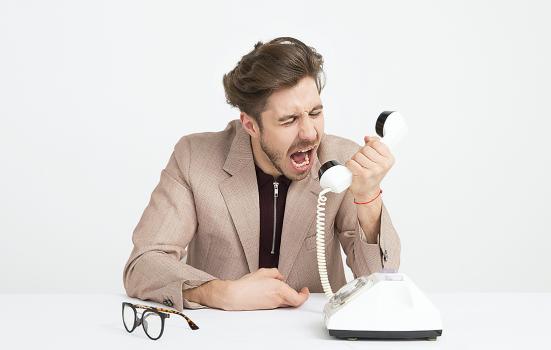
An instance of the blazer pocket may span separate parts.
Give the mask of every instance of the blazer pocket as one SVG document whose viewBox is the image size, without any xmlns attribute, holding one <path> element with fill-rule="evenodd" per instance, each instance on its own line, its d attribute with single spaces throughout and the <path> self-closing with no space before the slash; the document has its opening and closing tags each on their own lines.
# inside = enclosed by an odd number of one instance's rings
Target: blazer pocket
<svg viewBox="0 0 551 350">
<path fill-rule="evenodd" d="M 314 235 L 307 236 L 305 239 L 304 244 L 307 251 L 317 250 L 316 249 L 316 242 L 317 232 L 315 232 Z M 331 243 L 334 237 L 334 234 L 333 225 L 332 225 L 325 227 L 325 234 L 326 238 L 325 243 L 326 247 Z"/>
</svg>

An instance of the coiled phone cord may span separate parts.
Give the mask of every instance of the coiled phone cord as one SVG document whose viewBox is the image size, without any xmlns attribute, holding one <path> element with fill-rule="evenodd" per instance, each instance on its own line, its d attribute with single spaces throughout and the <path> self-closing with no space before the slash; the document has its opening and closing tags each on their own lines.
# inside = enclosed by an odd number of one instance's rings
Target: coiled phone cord
<svg viewBox="0 0 551 350">
<path fill-rule="evenodd" d="M 333 295 L 328 276 L 326 265 L 325 252 L 325 206 L 327 198 L 325 194 L 331 191 L 331 189 L 327 188 L 322 190 L 319 194 L 318 198 L 317 211 L 317 218 L 316 229 L 317 233 L 316 237 L 317 257 L 318 268 L 321 284 L 323 288 L 325 295 L 330 299 Z"/>
</svg>

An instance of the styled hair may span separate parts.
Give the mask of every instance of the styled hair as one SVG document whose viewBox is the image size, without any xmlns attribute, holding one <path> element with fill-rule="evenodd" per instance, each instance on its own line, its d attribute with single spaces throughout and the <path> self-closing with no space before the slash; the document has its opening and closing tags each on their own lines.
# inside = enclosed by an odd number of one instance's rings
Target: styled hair
<svg viewBox="0 0 551 350">
<path fill-rule="evenodd" d="M 262 127 L 261 119 L 260 117 L 266 106 L 267 100 L 272 93 L 279 89 L 292 87 L 298 83 L 302 78 L 311 77 L 315 80 L 319 94 L 325 85 L 325 75 L 323 69 L 323 57 L 312 47 L 308 46 L 299 40 L 291 37 L 278 37 L 266 43 L 259 42 L 254 45 L 254 49 L 242 57 L 233 70 L 223 76 L 223 82 L 227 103 L 250 115 Z"/>
</svg>

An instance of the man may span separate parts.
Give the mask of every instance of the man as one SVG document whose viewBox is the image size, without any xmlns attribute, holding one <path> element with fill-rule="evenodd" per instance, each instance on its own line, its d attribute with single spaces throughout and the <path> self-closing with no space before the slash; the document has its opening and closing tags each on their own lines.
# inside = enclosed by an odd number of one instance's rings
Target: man
<svg viewBox="0 0 551 350">
<path fill-rule="evenodd" d="M 303 305 L 310 292 L 322 292 L 316 261 L 316 206 L 320 190 L 318 170 L 325 161 L 338 160 L 353 172 L 353 180 L 349 190 L 339 194 L 329 193 L 325 212 L 326 256 L 329 279 L 334 291 L 345 284 L 340 245 L 347 256 L 346 262 L 356 277 L 387 269 L 397 269 L 399 265 L 400 242 L 381 197 L 380 182 L 395 162 L 388 148 L 376 137 L 365 137 L 364 147 L 343 138 L 324 134 L 324 116 L 320 93 L 323 87 L 323 60 L 320 54 L 297 39 L 285 37 L 256 45 L 223 80 L 227 101 L 240 109 L 240 120 L 234 120 L 221 132 L 192 134 L 181 138 L 174 150 L 146 209 L 133 234 L 134 248 L 124 270 L 124 283 L 128 296 L 156 301 L 177 309 L 210 307 L 226 310 L 254 310 Z"/>
</svg>

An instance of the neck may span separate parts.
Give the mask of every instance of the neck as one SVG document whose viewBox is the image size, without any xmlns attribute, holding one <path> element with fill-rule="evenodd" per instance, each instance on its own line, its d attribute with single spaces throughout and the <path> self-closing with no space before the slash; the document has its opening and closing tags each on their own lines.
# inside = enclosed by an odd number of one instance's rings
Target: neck
<svg viewBox="0 0 551 350">
<path fill-rule="evenodd" d="M 258 140 L 251 137 L 251 145 L 255 164 L 266 174 L 276 177 L 280 176 L 281 174 L 273 165 L 271 161 L 270 161 L 268 157 L 262 149 Z"/>
</svg>

